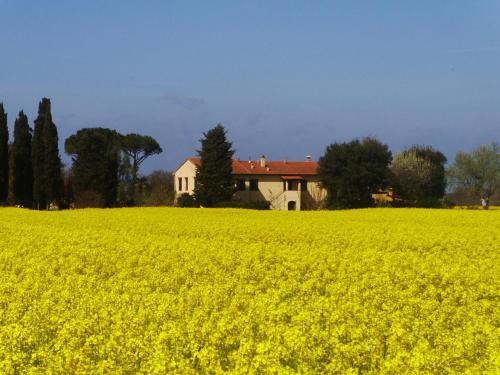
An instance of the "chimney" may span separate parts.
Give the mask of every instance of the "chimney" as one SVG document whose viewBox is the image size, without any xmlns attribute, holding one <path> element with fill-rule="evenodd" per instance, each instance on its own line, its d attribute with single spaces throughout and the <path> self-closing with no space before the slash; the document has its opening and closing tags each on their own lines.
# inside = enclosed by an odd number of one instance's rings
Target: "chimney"
<svg viewBox="0 0 500 375">
<path fill-rule="evenodd" d="M 306 161 L 309 162 L 312 160 L 312 156 L 311 155 L 307 155 L 306 157 Z"/>
<path fill-rule="evenodd" d="M 266 167 L 266 159 L 265 155 L 262 155 L 260 158 L 260 165 L 262 168 Z"/>
</svg>

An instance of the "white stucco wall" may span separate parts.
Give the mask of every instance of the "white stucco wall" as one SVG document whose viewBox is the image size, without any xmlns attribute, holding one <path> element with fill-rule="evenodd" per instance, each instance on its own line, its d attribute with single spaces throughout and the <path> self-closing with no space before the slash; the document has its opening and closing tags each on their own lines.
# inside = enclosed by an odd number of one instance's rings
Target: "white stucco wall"
<svg viewBox="0 0 500 375">
<path fill-rule="evenodd" d="M 174 185 L 176 197 L 184 193 L 188 193 L 188 194 L 192 195 L 194 191 L 196 170 L 196 166 L 191 161 L 187 160 L 175 171 L 174 176 Z M 179 178 L 182 179 L 182 189 L 179 189 Z M 186 186 L 186 178 L 187 180 L 187 189 Z"/>
<path fill-rule="evenodd" d="M 245 179 L 245 191 L 237 191 L 234 198 L 249 201 L 269 201 L 272 209 L 287 210 L 290 201 L 294 201 L 296 210 L 318 208 L 313 206 L 322 200 L 326 197 L 326 192 L 318 186 L 319 179 L 315 176 L 305 176 L 307 182 L 307 195 L 300 191 L 300 183 L 297 191 L 283 189 L 283 179 L 277 175 L 234 175 L 234 179 Z M 177 197 L 184 193 L 193 194 L 195 185 L 196 167 L 190 160 L 186 160 L 174 173 L 174 184 L 176 196 Z M 250 191 L 250 179 L 258 179 L 258 191 Z M 181 189 L 179 189 L 179 179 L 183 180 Z"/>
<path fill-rule="evenodd" d="M 282 176 L 272 175 L 234 175 L 235 179 L 245 179 L 246 191 L 237 191 L 234 198 L 251 201 L 255 201 L 264 200 L 270 202 L 272 209 L 284 210 L 288 210 L 288 202 L 295 201 L 296 206 L 296 210 L 307 209 L 312 207 L 306 207 L 311 205 L 310 200 L 314 200 L 317 204 L 326 197 L 326 192 L 319 187 L 317 177 L 313 176 L 306 178 L 307 182 L 307 195 L 300 191 L 301 186 L 299 182 L 298 190 L 284 190 Z M 249 191 L 251 179 L 258 179 L 258 191 Z M 306 199 L 308 200 L 307 205 L 304 205 Z"/>
</svg>

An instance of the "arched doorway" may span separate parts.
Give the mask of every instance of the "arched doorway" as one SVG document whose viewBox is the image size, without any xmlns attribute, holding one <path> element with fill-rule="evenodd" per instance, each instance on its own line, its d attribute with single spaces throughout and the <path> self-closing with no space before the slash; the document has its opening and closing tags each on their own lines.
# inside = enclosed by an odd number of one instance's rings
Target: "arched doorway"
<svg viewBox="0 0 500 375">
<path fill-rule="evenodd" d="M 288 204 L 288 210 L 296 210 L 296 202 L 294 201 L 289 201 Z"/>
</svg>

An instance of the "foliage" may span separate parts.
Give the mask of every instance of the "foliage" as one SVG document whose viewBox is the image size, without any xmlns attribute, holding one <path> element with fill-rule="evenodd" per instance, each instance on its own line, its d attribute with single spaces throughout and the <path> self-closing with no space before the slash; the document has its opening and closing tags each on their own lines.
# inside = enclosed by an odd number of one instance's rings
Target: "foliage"
<svg viewBox="0 0 500 375">
<path fill-rule="evenodd" d="M 0 204 L 6 203 L 9 191 L 9 134 L 7 120 L 7 114 L 4 108 L 3 103 L 0 103 Z"/>
<path fill-rule="evenodd" d="M 133 200 L 135 200 L 135 191 L 138 175 L 139 168 L 143 161 L 153 155 L 160 154 L 163 150 L 155 139 L 150 136 L 146 136 L 133 133 L 123 136 L 122 141 L 122 151 L 132 160 L 131 171 L 132 178 L 131 187 L 131 195 Z"/>
<path fill-rule="evenodd" d="M 142 196 L 143 204 L 147 206 L 172 206 L 174 202 L 174 197 L 175 193 L 174 189 L 173 174 L 162 170 L 155 170 L 145 178 L 145 186 Z"/>
<path fill-rule="evenodd" d="M 222 208 L 240 208 L 244 209 L 263 210 L 270 210 L 270 203 L 266 201 L 255 201 L 235 200 L 229 201 L 216 203 L 213 207 Z"/>
<path fill-rule="evenodd" d="M 119 155 L 118 172 L 118 191 L 117 195 L 118 205 L 122 207 L 127 206 L 134 206 L 134 191 L 132 191 L 132 187 L 136 185 L 133 180 L 132 171 L 132 166 L 130 162 L 130 157 L 126 154 L 120 151 Z"/>
<path fill-rule="evenodd" d="M 232 172 L 232 157 L 234 153 L 231 142 L 227 141 L 225 128 L 219 124 L 204 134 L 204 139 L 200 140 L 202 149 L 198 151 L 201 161 L 200 165 L 196 172 L 196 185 L 194 191 L 196 200 L 204 207 L 209 207 L 215 204 L 231 200 L 233 194 L 235 190 Z"/>
<path fill-rule="evenodd" d="M 448 168 L 448 174 L 451 186 L 458 190 L 465 190 L 488 202 L 493 195 L 500 190 L 500 146 L 497 142 L 490 145 L 481 145 L 470 153 L 466 153 L 461 151 L 457 152 L 454 163 Z"/>
<path fill-rule="evenodd" d="M 462 189 L 455 189 L 446 195 L 447 199 L 455 205 L 462 206 L 481 206 L 480 202 L 475 194 L 474 195 L 469 191 Z M 490 207 L 494 205 L 500 206 L 500 191 L 499 191 L 491 197 L 489 201 Z"/>
<path fill-rule="evenodd" d="M 70 206 L 73 208 L 101 208 L 106 207 L 106 202 L 103 196 L 103 194 L 94 190 L 80 190 L 73 193 L 72 205 Z"/>
<path fill-rule="evenodd" d="M 318 210 L 325 209 L 326 203 L 326 195 L 322 189 L 318 188 L 313 189 L 303 193 L 301 199 L 301 210 Z"/>
<path fill-rule="evenodd" d="M 149 157 L 160 153 L 163 151 L 162 149 L 156 140 L 150 136 L 146 136 L 133 133 L 124 136 L 122 140 L 122 149 L 132 160 L 136 173 L 138 170 L 138 166 L 145 160 Z"/>
<path fill-rule="evenodd" d="M 62 198 L 59 207 L 61 209 L 66 209 L 71 208 L 74 201 L 74 193 L 72 183 L 72 172 L 71 168 L 65 168 L 62 172 L 63 187 L 62 192 Z"/>
<path fill-rule="evenodd" d="M 335 143 L 328 146 L 324 154 L 319 161 L 319 174 L 322 186 L 327 190 L 327 206 L 331 208 L 353 208 L 368 207 L 373 205 L 372 193 L 385 187 L 389 171 L 388 166 L 392 159 L 391 153 L 386 145 L 373 138 L 365 138 L 361 140 L 356 139 L 348 143 Z"/>
<path fill-rule="evenodd" d="M 391 166 L 391 170 L 393 177 L 392 185 L 397 196 L 402 199 L 406 205 L 421 207 L 435 207 L 439 205 L 441 200 L 444 196 L 446 184 L 444 163 L 446 163 L 446 158 L 442 153 L 426 146 L 414 146 L 395 155 L 394 159 Z"/>
<path fill-rule="evenodd" d="M 444 154 L 430 146 L 416 145 L 410 148 L 409 151 L 414 151 L 417 157 L 421 158 L 429 162 L 432 167 L 431 170 L 431 176 L 430 183 L 424 187 L 423 192 L 428 198 L 437 200 L 443 198 L 445 194 L 447 184 L 445 166 L 447 160 Z"/>
<path fill-rule="evenodd" d="M 14 203 L 22 207 L 31 208 L 33 204 L 33 172 L 31 156 L 31 150 L 32 130 L 29 125 L 27 116 L 21 110 L 14 124 L 14 140 L 12 148 L 12 171 L 13 177 L 12 186 Z"/>
<path fill-rule="evenodd" d="M 62 190 L 61 162 L 59 154 L 58 137 L 56 125 L 52 122 L 51 107 L 51 103 L 49 99 L 43 98 L 39 105 L 38 116 L 35 122 L 32 143 L 33 188 L 33 197 L 35 202 L 36 208 L 41 209 L 48 208 L 51 203 L 60 201 Z"/>
<path fill-rule="evenodd" d="M 105 373 L 212 373 L 431 374 L 493 374 L 499 372 L 500 268 L 499 245 L 500 211 L 377 209 L 325 212 L 265 212 L 224 209 L 187 210 L 168 208 L 39 212 L 9 208 L 0 210 L 0 372 L 4 374 L 27 373 L 82 374 Z"/>
<path fill-rule="evenodd" d="M 91 207 L 96 207 L 99 201 L 105 207 L 111 207 L 115 205 L 117 197 L 118 175 L 118 163 L 121 141 L 121 136 L 116 131 L 104 128 L 84 128 L 68 138 L 65 142 L 65 152 L 72 155 L 73 166 L 72 167 L 72 187 L 75 194 L 75 199 L 80 196 L 89 197 L 87 196 L 101 197 L 98 199 L 92 199 L 92 203 Z M 80 207 L 84 207 L 84 201 L 88 201 L 87 197 L 83 200 L 75 203 Z"/>
<path fill-rule="evenodd" d="M 188 193 L 183 193 L 178 197 L 176 201 L 176 205 L 179 207 L 199 207 L 199 205 L 195 198 L 195 196 Z"/>
</svg>

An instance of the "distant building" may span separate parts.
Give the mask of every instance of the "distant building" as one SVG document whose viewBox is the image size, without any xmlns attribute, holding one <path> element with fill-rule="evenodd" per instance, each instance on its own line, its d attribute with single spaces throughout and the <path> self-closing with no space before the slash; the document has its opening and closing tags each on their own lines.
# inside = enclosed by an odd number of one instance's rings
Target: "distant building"
<svg viewBox="0 0 500 375">
<path fill-rule="evenodd" d="M 262 201 L 267 201 L 272 209 L 281 210 L 300 210 L 315 209 L 321 207 L 327 192 L 319 186 L 318 163 L 307 156 L 305 161 L 269 161 L 263 156 L 258 160 L 243 161 L 237 160 L 232 160 L 232 171 L 235 183 L 236 191 L 234 199 L 251 202 Z M 174 172 L 176 198 L 185 193 L 193 195 L 195 184 L 196 169 L 200 164 L 200 159 L 194 157 L 186 159 Z"/>
</svg>

